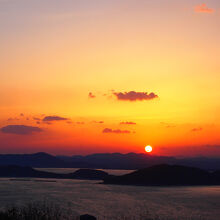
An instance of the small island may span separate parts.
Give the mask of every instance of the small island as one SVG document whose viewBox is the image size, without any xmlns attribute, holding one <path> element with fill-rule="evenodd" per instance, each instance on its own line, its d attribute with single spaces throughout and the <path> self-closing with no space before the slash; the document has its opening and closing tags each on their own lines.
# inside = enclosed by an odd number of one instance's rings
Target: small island
<svg viewBox="0 0 220 220">
<path fill-rule="evenodd" d="M 96 180 L 102 180 L 106 178 L 111 176 L 106 172 L 100 170 L 90 169 L 80 169 L 72 173 L 65 174 L 61 174 L 50 172 L 40 171 L 35 169 L 31 167 L 25 167 L 13 165 L 10 165 L 6 166 L 0 166 L 0 177 L 19 178 L 45 178 L 64 179 L 77 179 Z"/>
</svg>

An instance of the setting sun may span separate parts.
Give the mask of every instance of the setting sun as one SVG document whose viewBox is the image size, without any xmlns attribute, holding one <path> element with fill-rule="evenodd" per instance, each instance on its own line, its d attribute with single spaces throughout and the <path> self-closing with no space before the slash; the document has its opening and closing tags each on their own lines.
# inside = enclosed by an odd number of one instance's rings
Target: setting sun
<svg viewBox="0 0 220 220">
<path fill-rule="evenodd" d="M 152 147 L 149 145 L 145 147 L 145 151 L 148 153 L 152 152 L 153 148 L 152 150 Z"/>
</svg>

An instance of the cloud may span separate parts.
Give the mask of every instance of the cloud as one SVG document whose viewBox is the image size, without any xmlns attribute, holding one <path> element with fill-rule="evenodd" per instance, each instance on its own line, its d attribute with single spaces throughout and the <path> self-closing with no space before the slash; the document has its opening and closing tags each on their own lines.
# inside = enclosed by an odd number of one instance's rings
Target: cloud
<svg viewBox="0 0 220 220">
<path fill-rule="evenodd" d="M 120 122 L 121 125 L 136 125 L 136 123 L 134 122 Z"/>
<path fill-rule="evenodd" d="M 41 119 L 37 117 L 33 117 L 33 120 L 40 121 Z"/>
<path fill-rule="evenodd" d="M 40 132 L 43 131 L 41 128 L 37 127 L 22 125 L 8 125 L 6 126 L 1 128 L 1 132 L 4 133 L 12 134 L 23 135 L 28 135 L 32 134 L 36 132 Z"/>
<path fill-rule="evenodd" d="M 61 121 L 65 121 L 70 119 L 58 116 L 45 116 L 43 119 L 44 122 Z"/>
<path fill-rule="evenodd" d="M 154 93 L 149 93 L 149 94 L 146 92 L 141 92 L 129 91 L 131 92 L 127 92 L 121 93 L 123 92 L 117 92 L 119 93 L 115 92 L 113 93 L 117 98 L 118 100 L 127 101 L 135 101 L 140 100 L 138 101 L 151 100 L 159 97 Z"/>
<path fill-rule="evenodd" d="M 177 125 L 164 122 L 161 122 L 159 123 L 163 125 L 167 128 L 173 128 L 177 127 Z"/>
<path fill-rule="evenodd" d="M 74 122 L 70 121 L 66 121 L 67 124 L 72 124 Z"/>
<path fill-rule="evenodd" d="M 92 121 L 92 123 L 101 124 L 105 123 L 103 122 L 105 121 Z"/>
<path fill-rule="evenodd" d="M 204 145 L 206 146 L 202 146 L 200 147 L 208 148 L 219 149 L 220 147 L 220 145 Z"/>
<path fill-rule="evenodd" d="M 175 128 L 177 126 L 175 125 L 167 125 L 166 128 Z"/>
<path fill-rule="evenodd" d="M 7 121 L 10 121 L 19 120 L 19 118 L 8 118 Z"/>
<path fill-rule="evenodd" d="M 215 10 L 211 8 L 207 8 L 209 7 L 205 4 L 203 4 L 195 6 L 194 11 L 197 13 L 214 13 Z"/>
<path fill-rule="evenodd" d="M 76 122 L 76 124 L 80 125 L 84 125 L 86 123 L 84 122 Z"/>
<path fill-rule="evenodd" d="M 91 98 L 96 98 L 96 96 L 91 92 L 89 92 L 88 97 Z"/>
<path fill-rule="evenodd" d="M 108 133 L 121 134 L 127 134 L 132 133 L 130 131 L 126 130 L 122 130 L 118 129 L 114 130 L 109 128 L 105 128 L 102 132 L 104 133 Z"/>
<path fill-rule="evenodd" d="M 46 123 L 48 125 L 52 125 L 52 123 L 50 122 L 43 122 Z"/>
<path fill-rule="evenodd" d="M 195 132 L 202 131 L 204 129 L 202 128 L 194 128 L 190 131 Z"/>
</svg>

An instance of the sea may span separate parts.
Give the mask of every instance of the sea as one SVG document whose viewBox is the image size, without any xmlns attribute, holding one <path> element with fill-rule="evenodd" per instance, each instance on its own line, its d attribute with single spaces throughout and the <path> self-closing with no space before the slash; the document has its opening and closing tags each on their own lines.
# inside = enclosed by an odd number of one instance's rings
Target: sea
<svg viewBox="0 0 220 220">
<path fill-rule="evenodd" d="M 160 187 L 138 186 L 104 185 L 101 181 L 81 180 L 44 179 L 29 178 L 15 179 L 17 178 L 0 178 L 0 208 L 14 206 L 21 206 L 33 202 L 45 202 L 52 203 L 59 207 L 64 212 L 70 215 L 75 216 L 83 214 L 90 214 L 96 216 L 98 220 L 117 220 L 115 219 L 132 220 L 158 219 L 165 220 L 220 220 L 220 186 L 214 186 Z M 54 168 L 42 168 L 38 170 L 48 171 L 58 173 L 68 173 L 73 172 L 78 169 Z M 120 175 L 132 172 L 131 170 L 103 170 L 111 174 Z M 151 216 L 148 218 L 145 216 Z"/>
</svg>

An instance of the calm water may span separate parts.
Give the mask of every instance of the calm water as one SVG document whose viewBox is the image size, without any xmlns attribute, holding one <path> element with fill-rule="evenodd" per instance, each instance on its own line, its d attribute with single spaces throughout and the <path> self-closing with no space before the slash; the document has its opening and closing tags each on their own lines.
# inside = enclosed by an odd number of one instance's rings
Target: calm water
<svg viewBox="0 0 220 220">
<path fill-rule="evenodd" d="M 170 219 L 174 218 L 180 220 L 195 220 L 199 219 L 216 220 L 220 220 L 220 187 L 147 187 L 125 186 L 107 185 L 97 184 L 97 181 L 79 180 L 55 180 L 55 182 L 36 182 L 36 179 L 28 179 L 31 181 L 12 181 L 6 178 L 0 180 L 0 207 L 12 204 L 21 204 L 36 201 L 51 201 L 59 205 L 63 210 L 77 215 L 82 214 L 89 213 L 99 217 L 99 220 L 105 219 L 114 220 L 115 216 L 123 215 L 132 216 L 138 215 L 147 210 L 154 214 L 162 215 Z M 119 173 L 119 171 L 111 171 L 111 173 Z M 121 171 L 121 173 L 128 172 L 126 171 Z M 63 169 L 57 171 L 61 172 Z"/>
</svg>

